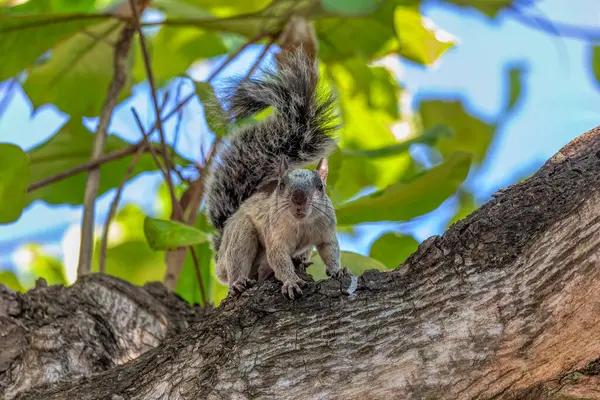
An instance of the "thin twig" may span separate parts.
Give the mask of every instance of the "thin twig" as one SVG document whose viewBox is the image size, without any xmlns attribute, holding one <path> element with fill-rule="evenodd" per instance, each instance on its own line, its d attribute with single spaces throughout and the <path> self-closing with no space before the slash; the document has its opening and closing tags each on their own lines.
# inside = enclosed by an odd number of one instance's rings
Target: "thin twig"
<svg viewBox="0 0 600 400">
<path fill-rule="evenodd" d="M 211 82 L 228 64 L 232 61 L 243 51 L 250 45 L 266 37 L 271 37 L 271 34 L 267 32 L 261 32 L 253 38 L 240 47 L 237 51 L 233 53 L 208 77 L 207 82 Z"/>
<path fill-rule="evenodd" d="M 157 166 L 160 170 L 166 181 L 168 174 L 168 170 L 166 171 L 162 168 L 157 154 L 153 147 L 151 146 L 148 138 L 149 134 L 144 133 L 144 129 L 140 118 L 136 110 L 132 108 L 132 112 L 139 129 L 143 136 L 143 140 L 150 149 L 153 158 Z M 188 246 L 189 250 L 192 255 L 197 276 L 204 306 L 208 303 L 205 295 L 204 288 L 197 256 L 193 247 L 194 246 Z M 173 210 L 176 215 L 180 215 L 183 219 L 183 212 L 181 204 L 177 201 L 173 201 L 172 206 Z M 169 187 L 171 198 L 176 198 L 174 188 L 171 184 Z"/>
<path fill-rule="evenodd" d="M 127 170 L 124 175 L 109 209 L 105 222 L 101 241 L 99 261 L 99 273 L 105 273 L 106 261 L 106 255 L 108 243 L 108 235 L 111 222 L 116 213 L 124 186 L 127 182 L 145 150 L 145 144 L 139 147 L 129 165 Z"/>
<path fill-rule="evenodd" d="M 135 27 L 138 33 L 145 68 L 151 91 L 152 100 L 155 112 L 160 139 L 166 170 L 165 180 L 170 188 L 171 200 L 173 203 L 177 203 L 177 196 L 176 198 L 170 173 L 172 169 L 166 143 L 162 121 L 156 93 L 156 90 L 151 63 L 144 36 L 139 23 L 139 15 L 136 8 L 135 0 L 129 0 L 130 6 L 132 10 L 135 21 Z"/>
<path fill-rule="evenodd" d="M 564 37 L 568 37 L 576 39 L 581 39 L 592 42 L 600 40 L 600 30 L 583 28 L 573 25 L 555 22 L 539 16 L 525 13 L 517 7 L 512 6 L 507 8 L 516 19 L 524 25 L 557 36 Z"/>
<path fill-rule="evenodd" d="M 183 212 L 176 196 L 170 173 L 172 169 L 167 149 L 166 142 L 157 99 L 151 64 L 144 37 L 139 22 L 139 18 L 135 6 L 135 0 L 130 0 L 130 4 L 134 15 L 136 27 L 139 35 L 140 45 L 142 52 L 147 75 L 151 88 L 153 104 L 155 109 L 156 119 L 159 132 L 165 166 L 164 176 L 168 186 L 171 198 L 173 210 L 177 210 L 175 215 L 179 217 L 174 218 L 183 221 Z M 197 270 L 198 283 L 201 291 L 204 305 L 206 305 L 206 298 L 204 292 L 203 283 L 196 254 L 192 246 L 189 246 L 194 261 L 194 265 Z M 134 109 L 134 114 L 144 138 L 149 146 L 148 136 L 144 134 L 143 126 L 141 126 L 141 122 Z M 152 154 L 158 166 L 160 165 L 155 152 L 151 150 Z"/>
<path fill-rule="evenodd" d="M 180 134 L 183 117 L 183 108 L 180 108 L 177 114 L 177 118 L 173 142 L 171 146 L 171 158 L 175 158 L 175 150 L 178 143 Z M 176 105 L 179 102 L 181 93 L 182 86 L 184 81 L 181 81 L 178 85 L 176 90 L 175 101 Z"/>
<path fill-rule="evenodd" d="M 100 246 L 99 269 L 99 273 L 105 273 L 106 263 L 106 256 L 108 244 L 108 235 L 111 223 L 116 214 L 123 190 L 125 185 L 130 178 L 132 173 L 144 152 L 148 147 L 147 142 L 142 138 L 140 143 L 141 143 L 129 165 L 117 190 L 106 217 Z M 167 104 L 168 98 L 168 91 L 164 97 L 163 103 L 161 107 L 161 112 Z"/>
<path fill-rule="evenodd" d="M 253 73 L 263 60 L 267 53 L 273 44 L 275 40 L 274 38 L 271 38 L 269 42 L 267 43 L 257 59 L 247 74 L 245 79 L 250 79 Z"/>
<path fill-rule="evenodd" d="M 114 51 L 114 75 L 110 84 L 106 98 L 101 110 L 99 123 L 94 140 L 90 162 L 98 159 L 103 155 L 107 134 L 107 130 L 119 95 L 126 81 L 127 69 L 127 58 L 135 30 L 132 26 L 126 25 L 123 29 Z M 78 277 L 90 272 L 92 259 L 94 226 L 95 204 L 100 182 L 100 169 L 97 167 L 89 170 L 84 196 L 84 210 L 81 228 L 80 250 L 78 266 Z"/>
</svg>

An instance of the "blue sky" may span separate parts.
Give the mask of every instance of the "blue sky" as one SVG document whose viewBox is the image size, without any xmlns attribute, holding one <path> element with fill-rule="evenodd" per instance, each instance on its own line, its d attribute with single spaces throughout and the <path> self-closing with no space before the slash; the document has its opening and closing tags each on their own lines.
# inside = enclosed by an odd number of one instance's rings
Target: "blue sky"
<svg viewBox="0 0 600 400">
<path fill-rule="evenodd" d="M 458 38 L 458 46 L 447 53 L 434 68 L 428 69 L 404 62 L 400 80 L 413 96 L 413 105 L 426 98 L 462 98 L 471 113 L 487 121 L 493 121 L 497 116 L 506 97 L 505 70 L 513 63 L 526 64 L 528 72 L 523 87 L 523 98 L 517 109 L 499 129 L 491 148 L 480 170 L 469 178 L 466 187 L 473 191 L 481 204 L 498 188 L 507 186 L 527 172 L 531 172 L 573 138 L 599 124 L 600 118 L 600 87 L 590 71 L 589 46 L 585 41 L 558 37 L 524 26 L 505 12 L 495 21 L 491 22 L 476 12 L 448 6 L 431 5 L 423 8 L 424 13 L 437 25 Z M 67 228 L 81 220 L 81 207 L 51 207 L 37 201 L 13 224 L 0 226 L 0 268 L 12 266 L 11 255 L 16 248 L 30 242 L 43 243 L 48 251 L 62 257 L 60 242 Z M 42 107 L 32 115 L 32 106 L 19 89 L 0 120 L 0 141 L 14 143 L 28 149 L 45 140 L 67 119 L 52 106 Z M 411 223 L 389 225 L 382 227 L 365 226 L 359 229 L 360 235 L 354 241 L 344 237 L 341 244 L 344 249 L 365 253 L 370 243 L 383 230 L 396 230 L 413 234 L 419 240 L 441 232 L 446 221 L 452 217 L 456 201 L 450 198 L 441 208 Z M 530 11 L 553 21 L 594 28 L 600 21 L 600 2 L 593 0 L 566 1 L 562 0 L 542 0 Z M 153 114 L 146 84 L 134 88 L 134 95 L 125 106 L 118 109 L 110 130 L 129 140 L 138 141 L 139 135 L 128 108 L 135 105 L 144 121 L 151 122 Z M 202 109 L 196 100 L 186 111 L 183 123 L 185 128 L 179 148 L 182 153 L 197 158 L 201 149 L 191 147 L 193 133 L 203 131 Z M 121 204 L 132 200 L 141 204 L 149 211 L 155 206 L 143 193 L 155 188 L 161 178 L 146 174 L 135 179 L 125 190 Z M 221 76 L 237 73 L 249 66 L 262 48 L 254 46 L 224 71 Z M 102 222 L 114 193 L 114 189 L 100 199 L 97 209 L 98 222 Z M 204 64 L 189 71 L 194 79 L 204 79 L 215 66 Z"/>
</svg>

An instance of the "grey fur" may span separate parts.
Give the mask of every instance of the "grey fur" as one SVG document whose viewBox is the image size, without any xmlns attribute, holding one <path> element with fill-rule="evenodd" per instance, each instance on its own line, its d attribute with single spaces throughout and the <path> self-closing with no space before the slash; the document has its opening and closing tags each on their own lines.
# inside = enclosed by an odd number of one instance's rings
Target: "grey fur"
<svg viewBox="0 0 600 400">
<path fill-rule="evenodd" d="M 242 81 L 232 89 L 226 103 L 231 119 L 235 120 L 255 114 L 270 106 L 274 106 L 274 113 L 259 124 L 247 125 L 231 135 L 218 149 L 206 185 L 206 204 L 207 214 L 219 233 L 212 242 L 216 253 L 218 279 L 241 292 L 255 279 L 265 279 L 271 274 L 284 283 L 283 292 L 291 297 L 301 293 L 300 287 L 303 283 L 294 271 L 291 257 L 308 260 L 315 245 L 326 265 L 326 271 L 330 276 L 348 272 L 340 269 L 335 214 L 331 203 L 323 188 L 326 175 L 319 175 L 322 171 L 311 171 L 299 168 L 328 156 L 336 144 L 331 135 L 335 129 L 333 109 L 336 99 L 331 93 L 318 90 L 318 65 L 303 54 L 300 48 L 280 59 L 279 71 L 264 70 L 261 78 Z M 293 201 L 303 197 L 306 203 L 300 206 Z M 282 164 L 288 167 L 282 174 L 279 169 Z"/>
</svg>

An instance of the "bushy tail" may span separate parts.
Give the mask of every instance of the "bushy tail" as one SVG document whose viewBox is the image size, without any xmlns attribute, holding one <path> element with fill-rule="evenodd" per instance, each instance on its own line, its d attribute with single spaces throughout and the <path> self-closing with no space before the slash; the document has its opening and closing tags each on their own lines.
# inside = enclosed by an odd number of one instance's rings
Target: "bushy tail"
<svg viewBox="0 0 600 400">
<path fill-rule="evenodd" d="M 277 179 L 279 162 L 284 155 L 292 169 L 316 162 L 329 154 L 335 146 L 335 141 L 330 134 L 338 127 L 335 123 L 334 107 L 336 99 L 332 93 L 319 87 L 319 77 L 317 63 L 305 55 L 300 47 L 280 57 L 278 71 L 262 70 L 257 78 L 245 79 L 233 88 L 225 103 L 232 120 L 249 117 L 273 105 L 274 113 L 260 123 L 247 125 L 225 138 L 213 159 L 212 171 L 206 185 L 206 201 L 207 213 L 213 225 L 221 232 L 226 221 L 261 185 Z M 215 245 L 217 249 L 220 238 L 216 238 Z"/>
</svg>

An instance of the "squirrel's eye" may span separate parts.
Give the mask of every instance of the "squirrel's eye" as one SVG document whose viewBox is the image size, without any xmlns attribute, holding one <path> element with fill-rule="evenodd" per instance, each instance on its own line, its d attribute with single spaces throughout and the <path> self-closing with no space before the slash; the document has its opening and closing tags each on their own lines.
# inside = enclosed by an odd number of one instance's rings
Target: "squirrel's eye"
<svg viewBox="0 0 600 400">
<path fill-rule="evenodd" d="M 285 188 L 285 185 L 283 181 L 282 180 L 279 184 L 279 189 L 282 190 Z"/>
<path fill-rule="evenodd" d="M 323 182 L 319 182 L 317 183 L 317 187 L 319 190 L 323 190 L 324 186 L 322 183 Z"/>
</svg>

